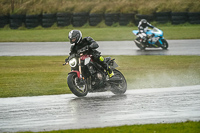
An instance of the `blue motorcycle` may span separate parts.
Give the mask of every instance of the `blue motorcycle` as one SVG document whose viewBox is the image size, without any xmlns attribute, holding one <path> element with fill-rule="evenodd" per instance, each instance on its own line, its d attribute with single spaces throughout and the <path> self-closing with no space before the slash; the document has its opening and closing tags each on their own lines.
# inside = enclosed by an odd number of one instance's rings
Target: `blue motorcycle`
<svg viewBox="0 0 200 133">
<path fill-rule="evenodd" d="M 139 30 L 135 30 L 131 31 L 134 32 L 132 33 L 136 35 L 136 39 L 134 41 L 137 47 L 141 49 L 141 50 L 145 50 L 145 48 L 159 48 L 161 47 L 163 49 L 167 49 L 168 47 L 168 42 L 164 39 L 163 35 L 163 31 L 157 28 L 153 28 L 152 30 L 147 30 L 145 40 L 144 42 L 144 38 L 140 33 L 139 35 Z"/>
</svg>

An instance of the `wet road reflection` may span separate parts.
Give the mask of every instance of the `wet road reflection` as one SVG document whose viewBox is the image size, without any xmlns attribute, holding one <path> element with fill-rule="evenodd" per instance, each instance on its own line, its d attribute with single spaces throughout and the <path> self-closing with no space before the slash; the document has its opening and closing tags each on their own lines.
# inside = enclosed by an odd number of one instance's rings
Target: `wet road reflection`
<svg viewBox="0 0 200 133">
<path fill-rule="evenodd" d="M 105 118 L 108 117 L 110 113 L 113 115 L 111 111 L 109 110 L 118 111 L 121 115 L 123 112 L 123 108 L 122 108 L 119 106 L 112 106 L 117 104 L 122 105 L 127 97 L 126 95 L 116 96 L 118 95 L 106 94 L 106 95 L 104 94 L 100 96 L 97 96 L 96 94 L 89 97 L 80 98 L 76 98 L 69 101 L 69 105 L 73 108 L 75 117 L 77 123 L 87 123 L 93 127 L 100 126 L 104 123 L 109 121 L 109 118 Z"/>
<path fill-rule="evenodd" d="M 33 132 L 66 129 L 74 129 L 87 128 L 111 126 L 156 123 L 160 123 L 179 122 L 190 120 L 200 120 L 200 84 L 195 86 L 178 87 L 168 88 L 147 89 L 129 90 L 124 94 L 120 96 L 114 95 L 110 92 L 98 93 L 91 93 L 86 96 L 88 97 L 78 98 L 72 94 L 47 96 L 29 97 L 5 98 L 0 98 L 0 132 L 35 131 Z"/>
<path fill-rule="evenodd" d="M 146 50 L 136 50 L 137 55 L 168 55 L 168 51 L 170 50 L 155 49 L 148 49 Z"/>
</svg>

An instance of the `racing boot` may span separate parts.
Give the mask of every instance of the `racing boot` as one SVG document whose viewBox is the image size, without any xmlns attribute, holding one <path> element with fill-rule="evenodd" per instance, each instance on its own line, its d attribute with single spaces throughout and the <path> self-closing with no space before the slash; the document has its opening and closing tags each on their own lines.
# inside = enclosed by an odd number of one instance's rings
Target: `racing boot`
<svg viewBox="0 0 200 133">
<path fill-rule="evenodd" d="M 104 59 L 101 55 L 99 59 L 100 61 L 100 62 L 103 67 L 107 72 L 109 77 L 111 78 L 114 74 L 114 73 L 108 65 L 104 60 Z"/>
<path fill-rule="evenodd" d="M 107 70 L 108 75 L 110 78 L 114 76 L 114 73 L 110 68 L 109 66 Z"/>
</svg>

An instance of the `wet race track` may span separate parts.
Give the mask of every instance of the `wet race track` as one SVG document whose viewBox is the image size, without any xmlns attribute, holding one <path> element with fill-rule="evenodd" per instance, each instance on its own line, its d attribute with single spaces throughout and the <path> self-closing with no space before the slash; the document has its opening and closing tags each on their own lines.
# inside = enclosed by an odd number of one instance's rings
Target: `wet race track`
<svg viewBox="0 0 200 133">
<path fill-rule="evenodd" d="M 102 55 L 200 55 L 200 39 L 194 39 L 192 40 L 167 40 L 169 44 L 169 46 L 168 50 L 163 50 L 160 48 L 155 49 L 157 48 L 151 49 L 153 48 L 147 48 L 145 51 L 138 48 L 133 41 L 101 41 L 97 42 L 99 45 L 98 51 L 101 51 Z M 0 43 L 0 56 L 36 56 L 40 55 L 42 56 L 46 56 L 53 55 L 51 56 L 63 55 L 67 55 L 70 51 L 70 43 L 68 42 L 24 42 L 22 43 L 18 42 L 16 43 L 10 42 L 6 43 Z"/>
<path fill-rule="evenodd" d="M 189 86 L 166 88 L 145 89 L 131 90 L 131 87 L 123 96 L 116 96 L 110 92 L 98 93 L 91 93 L 86 96 L 87 97 L 79 98 L 71 94 L 47 96 L 27 97 L 5 98 L 0 98 L 0 132 L 32 131 L 43 131 L 65 129 L 75 129 L 125 125 L 156 123 L 168 123 L 181 122 L 189 120 L 195 121 L 200 120 L 200 85 Z M 148 49 L 145 51 L 141 51 L 128 41 L 115 43 L 119 45 L 115 46 L 117 53 L 121 55 L 189 55 L 200 55 L 200 40 L 180 40 L 182 41 L 174 40 L 169 40 L 169 50 L 153 49 Z M 22 56 L 35 55 L 67 55 L 69 48 L 65 49 L 66 44 L 59 42 L 61 43 L 57 43 L 57 47 L 53 48 L 53 43 L 47 44 L 49 43 L 33 43 L 38 46 L 22 43 L 0 43 L 0 56 L 13 56 L 18 55 Z M 111 47 L 114 42 L 99 42 L 100 46 L 99 50 L 104 54 L 110 55 L 113 50 Z M 190 42 L 194 42 L 191 45 Z M 15 51 L 17 47 L 18 51 Z"/>
<path fill-rule="evenodd" d="M 196 86 L 179 87 L 169 88 L 128 90 L 125 95 L 117 96 L 109 92 L 99 93 L 90 93 L 87 97 L 81 98 L 77 98 L 72 94 L 49 96 L 30 97 L 8 98 L 0 99 L 0 128 L 1 126 L 0 132 L 31 131 L 35 131 L 67 129 L 73 129 L 86 128 L 99 127 L 125 125 L 155 123 L 167 123 L 180 122 L 190 120 L 200 120 L 200 85 Z"/>
</svg>

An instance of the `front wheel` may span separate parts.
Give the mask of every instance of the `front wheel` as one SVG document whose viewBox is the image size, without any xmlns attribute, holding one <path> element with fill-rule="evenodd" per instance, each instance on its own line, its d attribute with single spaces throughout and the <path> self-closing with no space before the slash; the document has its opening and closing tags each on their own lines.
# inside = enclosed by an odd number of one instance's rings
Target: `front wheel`
<svg viewBox="0 0 200 133">
<path fill-rule="evenodd" d="M 145 50 L 146 46 L 142 43 L 140 42 L 140 38 L 138 36 L 134 41 L 137 47 L 141 49 L 141 50 Z"/>
<path fill-rule="evenodd" d="M 168 47 L 168 42 L 164 39 L 160 40 L 162 41 L 161 48 L 163 49 L 167 49 Z"/>
<path fill-rule="evenodd" d="M 121 72 L 115 69 L 112 71 L 114 72 L 114 76 L 112 77 L 120 79 L 120 81 L 115 81 L 110 83 L 111 85 L 111 89 L 112 87 L 111 91 L 112 93 L 120 95 L 118 94 L 124 94 L 126 92 L 127 88 L 127 83 L 125 78 Z"/>
<path fill-rule="evenodd" d="M 80 80 L 77 75 L 76 73 L 70 73 L 67 78 L 67 80 L 68 86 L 72 93 L 77 96 L 80 97 L 86 96 L 88 92 L 88 91 L 86 83 L 85 84 L 81 83 L 83 84 L 80 84 Z"/>
</svg>

